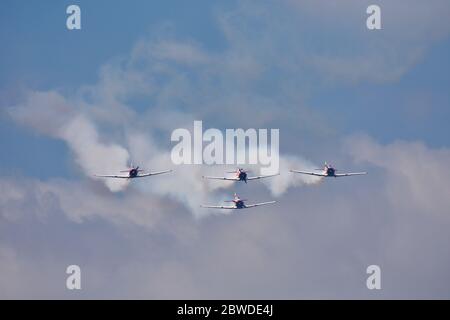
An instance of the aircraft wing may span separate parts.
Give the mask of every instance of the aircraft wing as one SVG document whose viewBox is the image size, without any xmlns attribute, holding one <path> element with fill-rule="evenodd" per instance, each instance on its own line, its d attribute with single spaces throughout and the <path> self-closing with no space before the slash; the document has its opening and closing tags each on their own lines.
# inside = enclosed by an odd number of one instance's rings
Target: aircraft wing
<svg viewBox="0 0 450 320">
<path fill-rule="evenodd" d="M 97 177 L 111 178 L 115 178 L 128 179 L 129 177 L 128 175 L 124 176 L 114 175 L 93 175 Z"/>
<path fill-rule="evenodd" d="M 303 171 L 293 170 L 289 170 L 292 171 L 290 172 L 303 174 L 310 175 L 324 177 L 327 175 L 323 173 L 309 172 Z"/>
<path fill-rule="evenodd" d="M 168 173 L 172 171 L 173 170 L 166 170 L 164 171 L 153 172 L 147 173 L 139 174 L 135 177 L 138 178 L 152 176 L 162 174 Z"/>
<path fill-rule="evenodd" d="M 240 180 L 236 177 L 233 178 L 221 177 L 204 176 L 203 176 L 204 179 L 217 180 L 222 180 L 233 181 L 237 181 Z"/>
<path fill-rule="evenodd" d="M 265 178 L 271 177 L 279 175 L 280 174 L 274 174 L 272 175 L 256 176 L 252 177 L 248 177 L 247 179 L 248 181 L 260 179 Z"/>
<path fill-rule="evenodd" d="M 219 209 L 238 209 L 234 206 L 213 206 L 205 205 L 201 205 L 202 208 L 206 208 Z"/>
<path fill-rule="evenodd" d="M 276 201 L 268 201 L 270 202 L 265 202 L 253 204 L 245 205 L 245 208 L 250 208 L 260 206 L 276 203 Z"/>
<path fill-rule="evenodd" d="M 358 175 L 364 175 L 368 173 L 366 172 L 356 172 L 354 173 L 345 173 L 335 174 L 336 177 L 353 176 Z"/>
</svg>

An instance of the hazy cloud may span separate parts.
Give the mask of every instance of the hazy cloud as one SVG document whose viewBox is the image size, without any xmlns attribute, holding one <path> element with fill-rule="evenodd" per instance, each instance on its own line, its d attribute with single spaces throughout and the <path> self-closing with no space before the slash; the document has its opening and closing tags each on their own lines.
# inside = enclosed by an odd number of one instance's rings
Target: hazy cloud
<svg viewBox="0 0 450 320">
<path fill-rule="evenodd" d="M 142 38 L 124 57 L 114 59 L 101 66 L 97 83 L 80 86 L 75 92 L 29 91 L 15 106 L 8 106 L 8 113 L 14 121 L 43 135 L 64 141 L 83 175 L 77 179 L 38 179 L 15 175 L 0 178 L 0 297 L 87 298 L 427 298 L 449 298 L 448 286 L 450 261 L 446 244 L 450 241 L 448 212 L 449 174 L 445 169 L 450 157 L 448 148 L 437 149 L 418 141 L 381 142 L 367 135 L 348 135 L 343 145 L 328 115 L 307 105 L 307 97 L 319 92 L 331 83 L 345 89 L 349 84 L 397 81 L 425 55 L 429 47 L 449 35 L 448 2 L 438 0 L 429 2 L 415 1 L 381 1 L 383 30 L 372 33 L 365 29 L 366 1 L 287 1 L 280 4 L 241 2 L 232 10 L 216 10 L 215 19 L 225 41 L 222 50 L 213 50 L 192 39 L 181 39 L 162 31 Z M 241 184 L 204 181 L 202 175 L 221 174 L 232 169 L 226 166 L 171 166 L 169 133 L 176 128 L 189 128 L 196 119 L 202 119 L 207 127 L 228 128 L 281 128 L 281 175 L 261 182 Z M 314 158 L 333 155 L 337 161 L 350 167 L 364 167 L 368 176 L 345 179 L 321 179 L 289 173 L 289 169 L 314 169 L 321 165 L 302 154 L 304 144 L 312 145 L 316 151 Z M 198 208 L 201 203 L 217 204 L 231 196 L 234 191 L 254 201 L 277 198 L 277 205 L 227 215 Z M 92 173 L 113 173 L 124 169 L 130 161 L 146 170 L 175 169 L 175 173 L 131 182 L 93 179 Z M 65 288 L 65 267 L 74 263 L 81 264 L 84 279 L 82 293 L 68 292 Z M 377 293 L 365 288 L 366 266 L 380 264 L 383 273 L 382 290 Z"/>
</svg>

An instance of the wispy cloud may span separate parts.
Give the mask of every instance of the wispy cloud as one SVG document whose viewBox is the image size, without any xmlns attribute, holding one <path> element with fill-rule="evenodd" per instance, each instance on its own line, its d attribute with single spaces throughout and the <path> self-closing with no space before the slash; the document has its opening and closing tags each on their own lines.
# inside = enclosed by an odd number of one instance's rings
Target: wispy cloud
<svg viewBox="0 0 450 320">
<path fill-rule="evenodd" d="M 401 298 L 448 297 L 447 279 L 450 262 L 445 243 L 449 242 L 448 198 L 450 177 L 445 169 L 450 159 L 448 148 L 437 149 L 420 142 L 403 141 L 383 143 L 366 135 L 349 137 L 342 146 L 338 141 L 343 135 L 335 132 L 328 115 L 307 105 L 307 96 L 320 92 L 331 83 L 342 89 L 356 84 L 398 81 L 422 56 L 434 42 L 449 36 L 448 1 L 381 1 L 384 31 L 368 34 L 365 28 L 365 1 L 287 1 L 280 4 L 241 2 L 232 11 L 216 11 L 216 23 L 225 40 L 223 48 L 214 50 L 197 41 L 169 36 L 164 31 L 142 38 L 125 56 L 108 61 L 100 68 L 98 82 L 91 84 L 81 84 L 75 92 L 56 90 L 41 91 L 29 90 L 8 112 L 14 121 L 43 135 L 64 141 L 82 174 L 76 179 L 38 179 L 12 176 L 0 178 L 0 284 L 2 297 L 73 297 L 64 288 L 61 274 L 69 263 L 79 263 L 88 272 L 82 297 L 195 298 L 374 298 L 365 288 L 365 268 L 372 263 L 381 264 L 385 281 L 380 296 Z M 123 169 L 132 161 L 147 170 L 171 169 L 169 136 L 173 128 L 189 128 L 195 119 L 202 119 L 208 127 L 276 127 L 281 129 L 282 144 L 281 175 L 252 185 L 207 182 L 200 178 L 205 174 L 222 174 L 231 168 L 200 166 L 180 166 L 171 174 L 127 183 L 109 180 L 94 180 L 92 173 L 111 173 Z M 360 179 L 331 179 L 327 181 L 289 173 L 288 169 L 316 169 L 318 164 L 311 161 L 330 153 L 344 163 L 367 168 L 369 175 Z M 254 200 L 278 197 L 277 205 L 243 214 L 211 216 L 212 212 L 198 208 L 201 203 L 220 203 L 235 191 Z M 314 146 L 315 156 L 304 156 L 303 140 Z M 316 141 L 325 135 L 327 146 L 319 145 Z"/>
</svg>

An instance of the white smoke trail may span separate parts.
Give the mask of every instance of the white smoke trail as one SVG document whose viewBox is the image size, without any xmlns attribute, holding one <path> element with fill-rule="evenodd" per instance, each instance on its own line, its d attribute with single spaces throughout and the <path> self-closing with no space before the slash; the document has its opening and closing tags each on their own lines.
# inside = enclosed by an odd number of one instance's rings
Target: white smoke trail
<svg viewBox="0 0 450 320">
<path fill-rule="evenodd" d="M 88 115 L 76 111 L 66 99 L 59 94 L 54 92 L 30 93 L 26 102 L 19 106 L 12 108 L 10 113 L 16 121 L 26 124 L 39 132 L 65 141 L 73 153 L 76 162 L 87 177 L 94 178 L 93 174 L 115 174 L 125 169 L 131 160 L 145 170 L 155 171 L 174 169 L 173 173 L 140 180 L 135 185 L 143 192 L 155 194 L 163 197 L 167 196 L 183 204 L 197 217 L 207 215 L 209 211 L 200 208 L 200 204 L 206 203 L 217 204 L 232 197 L 231 192 L 224 192 L 235 185 L 235 182 L 219 181 L 209 181 L 202 179 L 202 175 L 214 175 L 218 176 L 227 175 L 226 171 L 235 170 L 237 166 L 229 166 L 188 165 L 174 166 L 171 161 L 169 151 L 157 145 L 150 133 L 132 132 L 127 132 L 127 147 L 114 143 L 104 142 L 92 120 Z M 281 171 L 279 176 L 261 180 L 273 195 L 279 197 L 292 187 L 318 183 L 320 179 L 315 177 L 294 174 L 289 172 L 291 168 L 310 170 L 316 168 L 312 163 L 299 157 L 289 156 L 280 156 L 275 162 L 280 164 Z M 112 192 L 125 190 L 130 183 L 126 179 L 100 179 Z M 260 173 L 261 166 L 243 166 L 253 170 L 252 175 Z"/>
<path fill-rule="evenodd" d="M 121 146 L 116 144 L 107 144 L 101 143 L 96 129 L 92 123 L 84 116 L 80 115 L 69 122 L 64 128 L 61 133 L 61 138 L 65 140 L 75 155 L 75 159 L 88 177 L 93 177 L 93 174 L 115 174 L 126 168 L 129 158 L 129 154 L 127 150 Z M 129 182 L 125 179 L 107 179 L 100 178 L 112 192 L 120 191 L 125 189 Z"/>
<path fill-rule="evenodd" d="M 278 197 L 285 193 L 290 187 L 296 187 L 321 183 L 322 179 L 315 176 L 298 174 L 290 172 L 289 170 L 293 169 L 309 171 L 315 171 L 318 165 L 315 165 L 310 161 L 298 156 L 288 155 L 281 155 L 276 146 L 275 153 L 271 152 L 270 158 L 271 160 L 270 167 L 259 165 L 247 166 L 248 168 L 252 168 L 252 174 L 265 175 L 280 174 L 276 176 L 262 179 L 262 181 L 267 188 L 271 191 L 272 195 Z M 254 156 L 259 154 L 259 150 L 256 148 L 249 148 L 249 154 L 253 152 Z M 270 150 L 269 146 L 263 150 Z M 245 150 L 238 150 L 241 152 L 245 152 Z M 261 142 L 259 142 L 259 147 L 261 147 Z"/>
<path fill-rule="evenodd" d="M 127 164 L 129 156 L 128 151 L 124 148 L 117 144 L 102 142 L 95 126 L 91 120 L 85 115 L 81 114 L 77 109 L 62 96 L 58 93 L 51 91 L 49 92 L 29 92 L 25 100 L 22 104 L 13 107 L 8 110 L 11 117 L 16 121 L 32 128 L 39 133 L 47 135 L 65 141 L 75 156 L 75 161 L 82 169 L 84 174 L 92 178 L 95 173 L 101 174 L 104 173 L 114 173 L 125 168 Z M 119 191 L 124 189 L 127 185 L 127 180 L 109 179 L 104 179 L 105 185 L 112 191 Z"/>
<path fill-rule="evenodd" d="M 280 175 L 270 178 L 264 179 L 263 182 L 269 189 L 273 195 L 278 197 L 285 193 L 290 187 L 297 187 L 301 186 L 317 184 L 323 180 L 319 177 L 299 174 L 289 172 L 290 169 L 295 169 L 299 170 L 314 171 L 315 168 L 318 168 L 313 163 L 300 157 L 289 155 L 280 155 Z"/>
<path fill-rule="evenodd" d="M 155 194 L 169 197 L 183 204 L 193 213 L 195 217 L 202 217 L 211 213 L 211 212 L 200 207 L 201 204 L 210 203 L 219 203 L 221 199 L 231 197 L 230 195 L 216 192 L 222 189 L 226 189 L 234 184 L 233 182 L 221 181 L 209 181 L 202 178 L 203 175 L 210 175 L 217 174 L 219 168 L 213 166 L 201 165 L 173 165 L 170 156 L 170 152 L 159 147 L 154 143 L 151 136 L 137 133 L 133 133 L 128 135 L 128 146 L 135 162 L 141 164 L 143 169 L 147 171 L 156 171 L 172 169 L 172 173 L 162 175 L 153 177 L 140 181 L 136 185 L 142 192 Z"/>
</svg>

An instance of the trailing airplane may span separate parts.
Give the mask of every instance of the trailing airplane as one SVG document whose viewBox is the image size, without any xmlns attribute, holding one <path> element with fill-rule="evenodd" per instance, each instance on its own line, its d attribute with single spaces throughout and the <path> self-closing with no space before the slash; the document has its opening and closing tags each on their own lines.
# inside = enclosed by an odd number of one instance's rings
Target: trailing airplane
<svg viewBox="0 0 450 320">
<path fill-rule="evenodd" d="M 233 205 L 227 206 L 220 206 L 206 205 L 202 205 L 200 206 L 204 208 L 221 209 L 246 209 L 275 203 L 277 201 L 272 201 L 253 204 L 246 205 L 245 203 L 246 199 L 240 199 L 238 195 L 235 192 L 234 197 L 234 199 L 225 201 L 225 202 L 229 202 L 233 203 Z"/>
<path fill-rule="evenodd" d="M 126 170 L 119 171 L 128 174 L 124 175 L 99 175 L 95 174 L 96 177 L 111 178 L 130 179 L 147 177 L 171 172 L 173 170 L 157 171 L 159 172 L 139 173 L 143 171 L 143 170 L 138 168 L 140 167 L 138 166 L 134 167 L 131 163 L 131 167 Z"/>
<path fill-rule="evenodd" d="M 367 172 L 363 172 L 343 173 L 336 173 L 337 169 L 336 169 L 332 166 L 326 162 L 323 169 L 315 169 L 318 170 L 322 170 L 322 172 L 313 172 L 294 170 L 290 170 L 291 172 L 322 177 L 343 177 L 348 176 L 363 175 L 367 174 Z"/>
<path fill-rule="evenodd" d="M 265 178 L 271 177 L 279 175 L 280 174 L 258 176 L 248 177 L 248 173 L 243 169 L 239 167 L 236 171 L 226 172 L 229 173 L 233 173 L 236 175 L 233 177 L 221 177 L 203 176 L 204 179 L 217 180 L 238 181 L 244 181 L 246 184 L 248 180 L 249 181 Z"/>
</svg>

